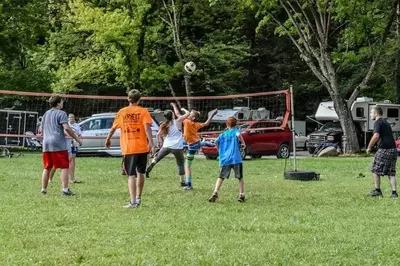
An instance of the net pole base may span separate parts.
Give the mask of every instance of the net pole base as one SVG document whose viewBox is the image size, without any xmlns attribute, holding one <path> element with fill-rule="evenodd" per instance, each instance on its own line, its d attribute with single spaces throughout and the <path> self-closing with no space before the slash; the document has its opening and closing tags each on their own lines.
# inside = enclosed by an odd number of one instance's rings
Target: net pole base
<svg viewBox="0 0 400 266">
<path fill-rule="evenodd" d="M 286 171 L 284 174 L 284 179 L 291 180 L 308 181 L 317 180 L 315 181 L 320 180 L 320 174 L 316 172 L 312 171 Z"/>
</svg>

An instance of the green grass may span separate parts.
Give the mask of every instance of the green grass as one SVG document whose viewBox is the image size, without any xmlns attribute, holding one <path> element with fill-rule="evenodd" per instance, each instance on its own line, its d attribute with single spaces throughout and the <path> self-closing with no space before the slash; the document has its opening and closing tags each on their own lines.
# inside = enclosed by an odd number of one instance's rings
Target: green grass
<svg viewBox="0 0 400 266">
<path fill-rule="evenodd" d="M 283 179 L 284 161 L 274 159 L 246 161 L 244 167 L 247 203 L 237 203 L 237 181 L 232 178 L 224 183 L 217 203 L 211 204 L 206 201 L 212 191 L 218 171 L 217 161 L 194 160 L 194 182 L 195 190 L 187 192 L 180 190 L 174 160 L 167 158 L 154 169 L 152 177 L 145 184 L 142 208 L 129 211 L 121 207 L 128 202 L 126 178 L 120 175 L 120 158 L 78 158 L 78 177 L 86 183 L 70 185 L 78 195 L 70 198 L 60 196 L 59 172 L 46 197 L 40 194 L 41 157 L 37 155 L 26 155 L 20 158 L 0 159 L 0 265 L 222 265 L 400 265 L 399 202 L 388 198 L 389 188 L 387 180 L 383 180 L 384 198 L 379 200 L 363 197 L 373 187 L 369 172 L 371 159 L 360 158 L 342 159 L 304 159 L 300 161 L 300 169 L 316 170 L 321 173 L 321 180 L 310 182 L 289 181 Z"/>
</svg>

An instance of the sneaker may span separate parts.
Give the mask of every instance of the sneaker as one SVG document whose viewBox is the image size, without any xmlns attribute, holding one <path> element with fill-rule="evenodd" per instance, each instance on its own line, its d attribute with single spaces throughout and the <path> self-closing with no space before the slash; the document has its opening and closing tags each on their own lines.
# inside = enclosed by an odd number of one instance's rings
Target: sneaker
<svg viewBox="0 0 400 266">
<path fill-rule="evenodd" d="M 218 197 L 218 193 L 214 192 L 208 200 L 210 202 L 215 202 L 216 201 Z"/>
<path fill-rule="evenodd" d="M 371 197 L 381 197 L 383 196 L 382 192 L 375 189 L 371 191 L 367 194 L 367 195 Z"/>
<path fill-rule="evenodd" d="M 245 195 L 244 194 L 240 194 L 238 198 L 238 201 L 241 202 L 245 202 Z"/>
<path fill-rule="evenodd" d="M 193 188 L 191 184 L 184 184 L 186 185 L 182 188 L 185 190 L 192 190 Z"/>
<path fill-rule="evenodd" d="M 398 196 L 397 192 L 393 192 L 395 193 L 392 193 L 391 198 L 396 199 L 398 198 Z"/>
<path fill-rule="evenodd" d="M 66 191 L 62 190 L 61 195 L 66 196 L 73 196 L 76 194 L 74 193 L 68 188 L 68 190 Z"/>
<path fill-rule="evenodd" d="M 181 182 L 180 185 L 181 187 L 185 187 L 186 185 L 186 183 L 185 182 Z"/>
<path fill-rule="evenodd" d="M 124 206 L 124 208 L 129 209 L 134 208 L 138 208 L 140 206 L 140 202 L 139 204 L 135 202 L 134 203 L 130 202 L 129 203 L 129 204 Z"/>
<path fill-rule="evenodd" d="M 47 190 L 46 189 L 42 189 L 41 192 L 43 195 L 47 194 Z"/>
</svg>

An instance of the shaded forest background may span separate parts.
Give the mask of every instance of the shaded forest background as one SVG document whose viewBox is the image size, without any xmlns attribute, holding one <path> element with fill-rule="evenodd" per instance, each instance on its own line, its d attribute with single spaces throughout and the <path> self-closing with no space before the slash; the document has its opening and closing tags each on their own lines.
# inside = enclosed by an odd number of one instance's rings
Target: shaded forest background
<svg viewBox="0 0 400 266">
<path fill-rule="evenodd" d="M 296 115 L 300 120 L 315 113 L 318 103 L 322 100 L 330 99 L 330 94 L 303 60 L 290 35 L 296 31 L 283 7 L 298 3 L 302 10 L 311 10 L 309 5 L 314 4 L 319 8 L 327 8 L 331 22 L 328 51 L 338 75 L 340 91 L 344 98 L 349 98 L 357 84 L 362 81 L 373 59 L 379 54 L 374 72 L 359 95 L 372 97 L 377 100 L 387 99 L 398 103 L 400 45 L 399 40 L 399 14 L 391 18 L 397 1 L 350 1 L 306 0 L 302 1 L 250 0 L 195 0 L 68 0 L 3 0 L 0 4 L 0 89 L 29 91 L 103 95 L 124 95 L 128 89 L 139 88 L 145 95 L 154 96 L 219 95 L 278 90 L 293 84 L 295 95 Z M 197 71 L 191 76 L 185 76 L 183 66 L 188 60 L 197 64 Z M 301 11 L 292 9 L 295 17 L 302 18 Z M 385 33 L 385 26 L 390 19 L 394 21 Z M 309 43 L 317 41 L 311 37 Z"/>
</svg>

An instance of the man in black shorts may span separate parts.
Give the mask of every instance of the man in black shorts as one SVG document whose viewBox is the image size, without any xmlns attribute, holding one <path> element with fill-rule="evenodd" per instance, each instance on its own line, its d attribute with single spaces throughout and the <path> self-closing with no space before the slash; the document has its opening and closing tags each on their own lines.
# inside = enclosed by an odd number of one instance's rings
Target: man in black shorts
<svg viewBox="0 0 400 266">
<path fill-rule="evenodd" d="M 374 133 L 369 144 L 367 150 L 369 154 L 374 145 L 378 142 L 378 150 L 375 156 L 374 161 L 372 167 L 372 171 L 374 179 L 375 185 L 375 189 L 368 193 L 368 196 L 377 197 L 382 197 L 382 192 L 380 188 L 380 176 L 388 176 L 389 178 L 392 189 L 391 198 L 398 198 L 398 195 L 396 191 L 396 165 L 398 156 L 395 142 L 390 124 L 383 118 L 383 111 L 381 107 L 375 106 L 371 111 L 370 116 L 372 120 L 375 120 L 374 127 Z"/>
</svg>

